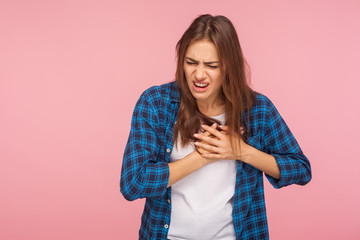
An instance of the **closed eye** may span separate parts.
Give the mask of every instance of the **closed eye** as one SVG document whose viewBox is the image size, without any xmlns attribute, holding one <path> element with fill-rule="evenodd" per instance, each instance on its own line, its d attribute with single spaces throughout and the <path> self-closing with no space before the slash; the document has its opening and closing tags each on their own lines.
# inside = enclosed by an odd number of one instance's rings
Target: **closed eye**
<svg viewBox="0 0 360 240">
<path fill-rule="evenodd" d="M 208 66 L 213 69 L 219 68 L 218 67 L 218 66 Z"/>
<path fill-rule="evenodd" d="M 189 65 L 195 65 L 198 63 L 194 62 L 191 62 L 187 61 L 185 62 Z M 219 66 L 206 65 L 209 67 L 213 69 L 219 68 L 217 67 Z"/>
</svg>

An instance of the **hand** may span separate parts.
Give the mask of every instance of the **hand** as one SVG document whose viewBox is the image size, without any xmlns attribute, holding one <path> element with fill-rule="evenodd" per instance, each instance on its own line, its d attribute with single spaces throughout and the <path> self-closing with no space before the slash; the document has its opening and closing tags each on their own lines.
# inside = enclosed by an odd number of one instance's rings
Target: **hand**
<svg viewBox="0 0 360 240">
<path fill-rule="evenodd" d="M 209 154 L 213 152 L 210 152 L 205 149 L 195 145 L 195 151 L 192 153 L 197 154 L 205 160 L 205 164 L 211 163 L 217 161 L 218 159 L 205 158 L 204 159 L 203 154 Z M 208 131 L 203 131 L 205 132 L 198 133 L 204 136 L 212 138 L 217 138 Z M 216 129 L 216 124 L 214 123 L 211 127 L 215 129 Z M 200 142 L 206 143 L 204 142 L 200 140 Z"/>
<path fill-rule="evenodd" d="M 211 134 L 216 137 L 210 137 L 203 134 L 195 134 L 194 136 L 201 141 L 195 142 L 195 145 L 200 148 L 208 152 L 203 152 L 201 156 L 205 158 L 218 159 L 241 160 L 246 154 L 250 150 L 251 146 L 245 143 L 241 138 L 237 136 L 233 136 L 233 140 L 237 147 L 237 149 L 233 149 L 231 145 L 229 132 L 227 126 L 219 126 L 223 131 L 216 130 L 216 126 L 214 127 L 210 127 L 202 124 L 202 128 Z M 241 134 L 243 134 L 243 129 L 241 129 Z"/>
<path fill-rule="evenodd" d="M 210 152 L 205 149 L 195 145 L 195 148 L 196 150 L 200 155 L 212 153 Z M 203 136 L 213 138 L 217 138 L 208 131 L 203 131 L 205 132 L 199 133 Z M 216 123 L 214 123 L 211 127 L 215 129 L 216 129 Z M 200 141 L 201 143 L 205 143 L 206 142 Z"/>
</svg>

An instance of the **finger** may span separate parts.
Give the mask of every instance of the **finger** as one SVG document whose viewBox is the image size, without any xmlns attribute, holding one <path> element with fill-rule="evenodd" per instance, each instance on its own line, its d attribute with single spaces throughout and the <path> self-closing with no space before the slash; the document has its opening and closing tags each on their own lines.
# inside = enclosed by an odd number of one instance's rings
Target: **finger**
<svg viewBox="0 0 360 240">
<path fill-rule="evenodd" d="M 201 142 L 195 142 L 194 144 L 198 147 L 214 153 L 218 152 L 218 148 L 215 146 L 211 145 Z"/>
<path fill-rule="evenodd" d="M 201 128 L 203 126 L 209 126 L 215 129 L 217 128 L 217 123 L 214 123 L 210 126 L 211 125 L 201 124 Z"/>
<path fill-rule="evenodd" d="M 206 131 L 204 131 L 202 135 L 203 136 L 209 137 L 211 134 L 210 132 Z"/>
<path fill-rule="evenodd" d="M 205 136 L 209 136 L 212 134 L 210 133 L 202 128 L 201 127 L 200 132 L 197 132 L 200 134 Z M 216 127 L 215 124 L 215 123 L 210 127 Z"/>
<path fill-rule="evenodd" d="M 222 125 L 217 125 L 219 124 L 215 123 L 210 127 L 212 127 L 218 131 L 221 132 L 223 131 L 223 129 L 219 127 Z"/>
<path fill-rule="evenodd" d="M 210 159 L 222 159 L 222 156 L 219 154 L 209 153 L 207 154 L 201 154 L 202 157 Z"/>
<path fill-rule="evenodd" d="M 229 127 L 225 125 L 221 125 L 219 126 L 222 130 L 226 131 L 229 131 Z"/>
<path fill-rule="evenodd" d="M 218 127 L 222 130 L 221 133 L 225 135 L 229 135 L 229 127 L 227 126 L 221 125 Z"/>
<path fill-rule="evenodd" d="M 229 127 L 225 125 L 220 125 L 219 127 L 224 131 L 226 131 L 228 134 L 229 130 Z M 243 135 L 244 133 L 244 129 L 242 126 L 240 129 L 241 134 Z"/>
<path fill-rule="evenodd" d="M 209 136 L 209 137 L 197 134 L 194 134 L 194 137 L 200 140 L 202 140 L 197 142 L 202 142 L 202 143 L 211 145 L 216 146 L 220 146 L 221 142 L 219 141 L 222 141 L 215 136 Z"/>
<path fill-rule="evenodd" d="M 220 126 L 216 123 L 213 123 L 211 126 L 211 128 L 216 129 L 219 131 L 222 130 L 218 127 Z"/>
<path fill-rule="evenodd" d="M 203 129 L 204 128 L 207 132 L 208 131 L 212 134 L 220 139 L 222 139 L 223 135 L 221 132 L 212 127 L 210 127 L 206 125 L 201 125 Z"/>
<path fill-rule="evenodd" d="M 197 151 L 200 155 L 205 154 L 212 154 L 212 152 L 210 152 L 200 147 L 197 147 L 196 145 L 196 149 Z"/>
<path fill-rule="evenodd" d="M 198 141 L 198 142 L 202 142 L 206 144 L 207 143 L 203 140 L 200 140 L 204 138 L 202 137 L 206 137 L 218 139 L 219 138 L 217 138 L 213 135 L 207 131 L 205 132 L 201 134 L 201 133 L 197 135 L 196 134 Z M 195 137 L 195 134 L 194 135 Z"/>
<path fill-rule="evenodd" d="M 216 127 L 218 127 L 216 123 L 213 123 L 210 127 L 215 129 L 219 129 Z M 202 130 L 206 132 L 208 131 L 204 130 Z M 210 135 L 212 134 L 210 133 L 209 133 Z"/>
</svg>

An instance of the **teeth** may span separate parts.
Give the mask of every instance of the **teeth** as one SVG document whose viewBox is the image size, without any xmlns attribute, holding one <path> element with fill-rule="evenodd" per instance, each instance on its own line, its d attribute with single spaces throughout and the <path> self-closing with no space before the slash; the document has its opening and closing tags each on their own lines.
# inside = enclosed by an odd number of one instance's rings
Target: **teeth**
<svg viewBox="0 0 360 240">
<path fill-rule="evenodd" d="M 201 87 L 205 87 L 209 85 L 209 84 L 198 83 L 194 82 L 196 86 Z"/>
</svg>

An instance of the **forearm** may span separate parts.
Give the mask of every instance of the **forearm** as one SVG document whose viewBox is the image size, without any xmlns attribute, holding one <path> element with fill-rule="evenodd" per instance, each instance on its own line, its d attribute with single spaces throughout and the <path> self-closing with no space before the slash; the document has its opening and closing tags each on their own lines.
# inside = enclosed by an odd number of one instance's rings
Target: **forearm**
<svg viewBox="0 0 360 240">
<path fill-rule="evenodd" d="M 172 185 L 183 178 L 187 176 L 193 172 L 199 169 L 205 165 L 209 162 L 208 160 L 202 157 L 195 151 L 194 152 L 190 154 L 185 157 L 174 162 L 168 163 L 169 167 L 170 174 L 169 176 L 168 187 Z"/>
<path fill-rule="evenodd" d="M 248 164 L 277 179 L 280 179 L 280 171 L 274 156 L 271 155 L 261 151 L 249 145 L 245 155 L 239 157 L 239 159 Z"/>
</svg>

